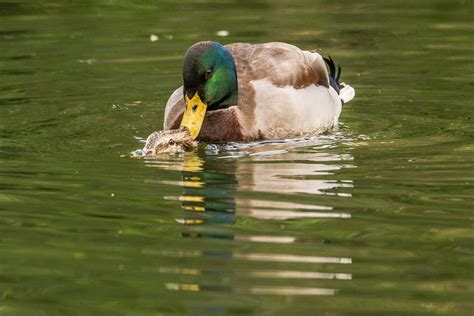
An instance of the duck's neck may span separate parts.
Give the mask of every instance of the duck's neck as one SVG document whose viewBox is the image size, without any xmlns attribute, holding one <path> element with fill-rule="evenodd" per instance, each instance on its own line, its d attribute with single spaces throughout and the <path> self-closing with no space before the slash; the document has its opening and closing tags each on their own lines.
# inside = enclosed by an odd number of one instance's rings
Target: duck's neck
<svg viewBox="0 0 474 316">
<path fill-rule="evenodd" d="M 231 107 L 229 106 L 237 105 L 238 99 L 238 91 L 236 87 L 234 90 L 233 88 L 231 92 L 229 95 L 225 96 L 221 99 L 212 104 L 209 105 L 207 110 L 209 111 L 221 109 Z M 235 87 L 237 86 L 236 84 Z"/>
</svg>

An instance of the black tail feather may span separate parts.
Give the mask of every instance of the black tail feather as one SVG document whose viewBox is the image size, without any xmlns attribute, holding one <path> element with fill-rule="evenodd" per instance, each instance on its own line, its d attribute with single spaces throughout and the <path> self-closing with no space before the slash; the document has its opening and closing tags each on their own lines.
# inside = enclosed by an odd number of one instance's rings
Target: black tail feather
<svg viewBox="0 0 474 316">
<path fill-rule="evenodd" d="M 341 71 L 342 69 L 340 65 L 337 65 L 337 73 L 336 70 L 336 66 L 331 56 L 328 56 L 328 58 L 323 58 L 327 65 L 329 69 L 329 78 L 330 84 L 339 94 L 339 92 L 342 87 L 339 81 L 340 79 Z"/>
</svg>

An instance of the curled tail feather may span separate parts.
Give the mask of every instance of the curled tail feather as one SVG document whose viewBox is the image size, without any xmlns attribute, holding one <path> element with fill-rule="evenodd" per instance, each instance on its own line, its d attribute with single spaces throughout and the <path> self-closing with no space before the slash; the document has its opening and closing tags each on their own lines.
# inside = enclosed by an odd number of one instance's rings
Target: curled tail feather
<svg viewBox="0 0 474 316">
<path fill-rule="evenodd" d="M 350 86 L 344 83 L 340 83 L 341 70 L 341 66 L 338 64 L 336 69 L 336 65 L 330 55 L 328 58 L 323 58 L 327 65 L 329 69 L 329 77 L 330 85 L 336 90 L 340 97 L 342 102 L 346 103 L 350 101 L 354 98 L 355 94 L 355 90 Z"/>
<path fill-rule="evenodd" d="M 330 85 L 339 93 L 342 87 L 339 82 L 341 73 L 341 66 L 337 64 L 337 70 L 333 59 L 329 55 L 328 58 L 323 58 L 327 65 L 329 69 L 329 77 Z"/>
</svg>

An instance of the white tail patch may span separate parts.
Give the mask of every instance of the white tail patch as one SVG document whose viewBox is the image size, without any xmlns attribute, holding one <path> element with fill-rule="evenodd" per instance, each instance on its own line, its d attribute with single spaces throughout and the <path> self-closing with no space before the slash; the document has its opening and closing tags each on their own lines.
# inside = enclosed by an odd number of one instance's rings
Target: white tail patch
<svg viewBox="0 0 474 316">
<path fill-rule="evenodd" d="M 339 92 L 340 99 L 345 103 L 347 103 L 351 101 L 355 96 L 355 90 L 350 85 L 343 83 L 341 85 L 342 87 Z"/>
</svg>

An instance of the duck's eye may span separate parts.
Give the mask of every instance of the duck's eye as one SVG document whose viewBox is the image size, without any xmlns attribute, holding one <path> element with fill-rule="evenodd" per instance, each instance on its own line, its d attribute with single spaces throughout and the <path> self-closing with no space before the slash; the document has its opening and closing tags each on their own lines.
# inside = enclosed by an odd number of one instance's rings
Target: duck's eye
<svg viewBox="0 0 474 316">
<path fill-rule="evenodd" d="M 169 139 L 168 144 L 171 146 L 175 144 L 175 143 L 174 139 Z"/>
<path fill-rule="evenodd" d="M 209 79 L 211 77 L 212 73 L 212 69 L 208 69 L 206 72 L 206 79 Z"/>
</svg>

